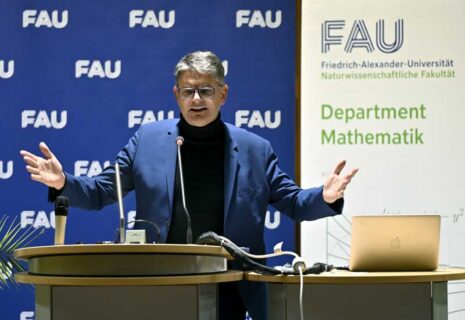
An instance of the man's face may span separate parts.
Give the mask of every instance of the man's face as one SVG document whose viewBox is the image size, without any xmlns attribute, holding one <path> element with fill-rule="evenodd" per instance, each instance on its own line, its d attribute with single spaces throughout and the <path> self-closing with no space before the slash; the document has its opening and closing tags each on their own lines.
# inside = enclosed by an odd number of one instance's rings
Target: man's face
<svg viewBox="0 0 465 320">
<path fill-rule="evenodd" d="M 203 127 L 214 121 L 218 116 L 221 106 L 225 103 L 228 91 L 228 85 L 220 86 L 213 76 L 201 74 L 191 71 L 186 71 L 182 73 L 177 85 L 173 89 L 177 103 L 184 118 L 190 125 L 198 127 Z"/>
</svg>

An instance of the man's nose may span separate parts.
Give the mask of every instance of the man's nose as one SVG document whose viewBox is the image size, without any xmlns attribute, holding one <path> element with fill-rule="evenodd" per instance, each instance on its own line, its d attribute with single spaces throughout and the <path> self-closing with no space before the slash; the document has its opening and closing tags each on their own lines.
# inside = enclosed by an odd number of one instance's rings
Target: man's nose
<svg viewBox="0 0 465 320">
<path fill-rule="evenodd" d="M 198 90 L 195 90 L 194 93 L 193 100 L 201 100 L 200 94 L 199 94 Z"/>
</svg>

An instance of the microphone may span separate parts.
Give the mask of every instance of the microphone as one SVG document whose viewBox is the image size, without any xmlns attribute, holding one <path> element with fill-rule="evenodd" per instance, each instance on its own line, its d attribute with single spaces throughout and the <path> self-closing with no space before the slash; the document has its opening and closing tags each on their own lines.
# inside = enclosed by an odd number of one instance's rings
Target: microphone
<svg viewBox="0 0 465 320">
<path fill-rule="evenodd" d="M 184 139 L 181 135 L 176 138 L 178 161 L 179 172 L 181 185 L 181 191 L 183 208 L 186 215 L 187 225 L 187 229 L 186 240 L 187 244 L 192 244 L 193 240 L 190 215 L 186 206 L 185 195 L 184 183 L 183 174 L 182 164 L 181 153 L 181 147 L 184 143 Z"/>
<path fill-rule="evenodd" d="M 126 226 L 125 221 L 124 211 L 122 197 L 122 192 L 120 174 L 120 170 L 119 165 L 116 161 L 115 164 L 115 173 L 117 197 L 118 203 L 120 220 L 119 221 L 119 242 L 121 243 L 126 243 L 125 227 Z"/>
<path fill-rule="evenodd" d="M 64 196 L 57 196 L 55 203 L 55 234 L 54 245 L 62 245 L 64 244 L 66 224 L 67 217 L 69 204 L 69 199 Z"/>
</svg>

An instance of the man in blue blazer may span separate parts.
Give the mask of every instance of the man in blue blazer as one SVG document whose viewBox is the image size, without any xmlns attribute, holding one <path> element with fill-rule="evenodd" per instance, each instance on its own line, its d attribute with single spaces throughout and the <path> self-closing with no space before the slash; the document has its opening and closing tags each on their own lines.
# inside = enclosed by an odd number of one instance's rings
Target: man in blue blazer
<svg viewBox="0 0 465 320">
<path fill-rule="evenodd" d="M 148 229 L 149 242 L 159 237 L 161 242 L 174 243 L 186 243 L 186 218 L 182 202 L 181 181 L 177 163 L 177 137 L 181 135 L 186 139 L 182 149 L 182 157 L 187 203 L 191 217 L 194 238 L 206 231 L 214 231 L 225 236 L 240 246 L 249 248 L 252 253 L 259 254 L 264 253 L 264 221 L 268 204 L 296 220 L 313 220 L 338 214 L 342 212 L 344 190 L 358 170 L 354 169 L 345 175 L 340 174 L 346 163 L 341 161 L 322 187 L 301 190 L 278 166 L 278 160 L 268 141 L 252 133 L 221 121 L 220 108 L 226 102 L 228 87 L 224 80 L 224 70 L 220 60 L 212 52 L 195 52 L 182 57 L 175 70 L 176 85 L 172 88 L 181 112 L 181 119 L 169 120 L 142 125 L 118 155 L 115 161 L 120 165 L 123 195 L 133 190 L 136 194 L 137 219 L 144 219 L 155 223 L 161 228 L 158 236 Z M 27 151 L 21 151 L 32 179 L 41 182 L 50 187 L 52 197 L 59 194 L 69 197 L 70 203 L 74 206 L 86 209 L 97 210 L 117 200 L 114 178 L 115 172 L 114 164 L 108 167 L 99 175 L 91 178 L 74 176 L 64 172 L 60 163 L 43 141 L 39 147 L 45 157 L 37 156 Z M 255 320 L 267 319 L 266 302 L 266 288 L 265 284 L 240 282 L 239 284 L 220 285 L 220 319 L 244 319 L 246 309 Z"/>
</svg>

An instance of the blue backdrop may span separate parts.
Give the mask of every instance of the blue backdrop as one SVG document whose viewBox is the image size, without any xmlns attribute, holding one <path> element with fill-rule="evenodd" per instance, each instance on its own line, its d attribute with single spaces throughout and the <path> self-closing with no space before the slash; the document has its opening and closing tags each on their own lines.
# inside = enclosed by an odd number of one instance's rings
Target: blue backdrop
<svg viewBox="0 0 465 320">
<path fill-rule="evenodd" d="M 270 140 L 280 159 L 280 167 L 293 177 L 295 158 L 295 20 L 296 12 L 295 1 L 274 0 L 234 1 L 193 0 L 189 1 L 135 1 L 114 0 L 110 1 L 52 0 L 18 1 L 0 0 L 0 105 L 2 113 L 0 120 L 1 151 L 0 156 L 0 214 L 18 218 L 24 226 L 46 227 L 47 231 L 34 245 L 49 245 L 53 244 L 54 224 L 53 204 L 47 202 L 47 188 L 30 180 L 18 150 L 24 149 L 37 153 L 39 141 L 45 141 L 63 164 L 65 170 L 74 174 L 91 176 L 99 173 L 116 155 L 143 122 L 178 117 L 178 109 L 172 94 L 174 66 L 184 54 L 198 50 L 211 50 L 222 59 L 227 71 L 226 81 L 230 86 L 229 98 L 222 110 L 223 120 L 252 131 Z M 114 204 L 98 212 L 87 212 L 71 208 L 67 226 L 66 244 L 112 240 L 118 220 L 118 208 Z M 34 296 L 32 288 L 23 285 L 19 290 L 0 290 L 1 319 L 34 319 Z M 266 225 L 266 240 L 269 249 L 278 241 L 284 241 L 286 249 L 294 250 L 294 223 L 271 207 Z M 128 195 L 124 201 L 129 220 L 135 216 L 134 195 Z"/>
</svg>

